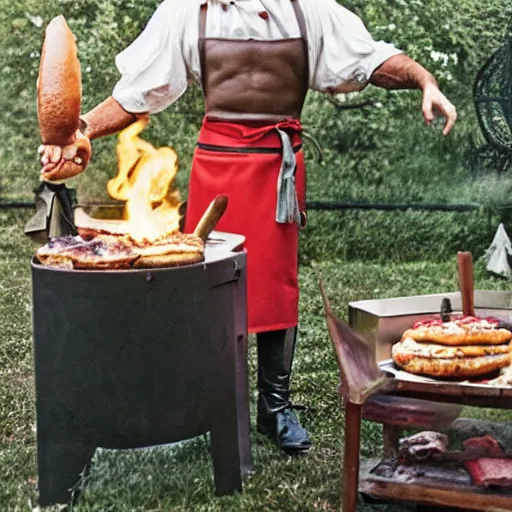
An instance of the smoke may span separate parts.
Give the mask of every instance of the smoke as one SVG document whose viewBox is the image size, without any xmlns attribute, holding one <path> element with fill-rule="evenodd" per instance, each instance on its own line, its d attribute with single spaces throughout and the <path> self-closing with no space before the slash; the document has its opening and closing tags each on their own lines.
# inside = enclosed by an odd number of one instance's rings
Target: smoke
<svg viewBox="0 0 512 512">
<path fill-rule="evenodd" d="M 502 208 L 507 206 L 512 207 L 512 175 L 487 175 L 472 178 L 466 183 L 461 186 L 461 195 L 468 201 L 475 202 L 490 207 Z"/>
</svg>

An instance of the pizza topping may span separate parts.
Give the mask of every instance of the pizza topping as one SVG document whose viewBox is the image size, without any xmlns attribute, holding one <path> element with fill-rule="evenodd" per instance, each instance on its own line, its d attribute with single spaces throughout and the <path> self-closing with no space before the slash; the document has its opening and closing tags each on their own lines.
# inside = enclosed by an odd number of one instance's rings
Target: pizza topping
<svg viewBox="0 0 512 512">
<path fill-rule="evenodd" d="M 450 322 L 445 322 L 439 317 L 434 317 L 418 321 L 413 324 L 412 328 L 426 327 L 443 326 L 449 323 L 452 323 L 458 326 L 466 326 L 477 325 L 483 328 L 494 328 L 500 324 L 500 320 L 493 317 L 481 317 L 458 315 L 451 315 Z"/>
<path fill-rule="evenodd" d="M 130 244 L 139 255 L 158 255 L 172 253 L 198 252 L 202 254 L 204 245 L 201 239 L 192 235 L 189 235 L 181 233 L 176 233 L 169 237 L 163 237 L 153 240 L 136 240 L 126 235 L 124 238 L 125 243 Z"/>
<path fill-rule="evenodd" d="M 44 257 L 45 255 L 62 256 L 66 256 L 70 258 L 96 258 L 107 259 L 134 254 L 132 248 L 113 236 L 113 241 L 107 241 L 103 239 L 97 239 L 86 242 L 77 237 L 52 238 L 47 245 L 38 250 L 38 257 Z"/>
<path fill-rule="evenodd" d="M 495 345 L 504 343 L 512 339 L 512 332 L 499 326 L 499 320 L 489 317 L 480 319 L 477 317 L 464 317 L 461 315 L 448 322 L 443 322 L 438 319 L 434 321 L 429 320 L 415 323 L 411 329 L 409 329 L 404 333 L 403 338 L 411 338 L 420 342 L 434 342 L 443 345 L 457 346 L 460 345 L 475 345 L 484 344 Z"/>
</svg>

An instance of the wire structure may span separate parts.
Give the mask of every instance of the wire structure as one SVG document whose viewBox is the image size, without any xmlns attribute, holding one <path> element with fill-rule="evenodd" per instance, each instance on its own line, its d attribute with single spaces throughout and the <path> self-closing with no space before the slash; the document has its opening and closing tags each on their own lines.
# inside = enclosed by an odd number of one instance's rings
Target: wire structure
<svg viewBox="0 0 512 512">
<path fill-rule="evenodd" d="M 484 137 L 488 144 L 494 151 L 496 160 L 495 165 L 500 173 L 512 168 L 512 36 L 507 42 L 488 59 L 477 75 L 474 85 L 474 102 L 478 121 Z"/>
</svg>

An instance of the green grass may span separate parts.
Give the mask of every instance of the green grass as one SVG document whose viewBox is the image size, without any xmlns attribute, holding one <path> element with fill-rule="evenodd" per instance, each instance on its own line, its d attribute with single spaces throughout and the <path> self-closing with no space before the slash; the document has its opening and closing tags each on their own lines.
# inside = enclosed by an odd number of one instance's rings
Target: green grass
<svg viewBox="0 0 512 512">
<path fill-rule="evenodd" d="M 90 474 L 78 484 L 81 494 L 73 510 L 78 511 L 281 511 L 339 511 L 342 445 L 343 441 L 343 416 L 336 392 L 338 381 L 337 368 L 324 322 L 322 306 L 318 290 L 318 279 L 321 274 L 336 312 L 345 318 L 348 301 L 457 290 L 455 257 L 451 256 L 436 262 L 392 263 L 383 264 L 337 260 L 315 261 L 302 265 L 300 275 L 302 290 L 300 339 L 292 385 L 296 402 L 308 405 L 309 409 L 301 414 L 302 422 L 309 430 L 316 444 L 307 456 L 293 458 L 283 455 L 251 428 L 256 473 L 247 480 L 243 494 L 219 498 L 214 493 L 208 439 L 199 438 L 179 448 L 162 447 L 146 450 L 119 451 L 97 450 Z M 31 510 L 37 503 L 37 482 L 31 334 L 31 304 L 29 259 L 35 247 L 23 236 L 23 224 L 31 213 L 27 211 L 0 212 L 0 316 L 2 323 L 0 334 L 0 477 L 0 510 L 9 512 Z M 363 426 L 362 455 L 377 456 L 381 449 L 380 426 L 366 421 Z M 490 277 L 477 261 L 475 267 L 475 287 L 482 289 L 509 289 L 510 281 Z M 255 403 L 255 351 L 252 343 L 250 348 L 251 410 Z M 510 415 L 493 410 L 492 419 L 510 419 Z M 486 418 L 490 411 L 476 409 L 469 412 Z M 393 504 L 386 510 L 400 512 L 407 509 Z M 359 511 L 381 510 L 361 503 Z"/>
</svg>

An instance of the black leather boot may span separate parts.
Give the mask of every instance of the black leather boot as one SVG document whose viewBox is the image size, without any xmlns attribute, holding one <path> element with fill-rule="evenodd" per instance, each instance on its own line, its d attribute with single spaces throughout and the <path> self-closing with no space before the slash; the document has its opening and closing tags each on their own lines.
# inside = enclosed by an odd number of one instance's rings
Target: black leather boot
<svg viewBox="0 0 512 512">
<path fill-rule="evenodd" d="M 289 384 L 297 332 L 296 328 L 286 330 L 274 331 L 257 334 L 258 360 L 258 389 L 259 393 L 257 408 L 257 430 L 274 440 L 280 448 L 288 452 L 301 452 L 307 450 L 311 447 L 311 441 L 306 431 L 300 424 L 294 411 L 297 407 L 292 405 L 290 398 Z"/>
</svg>

